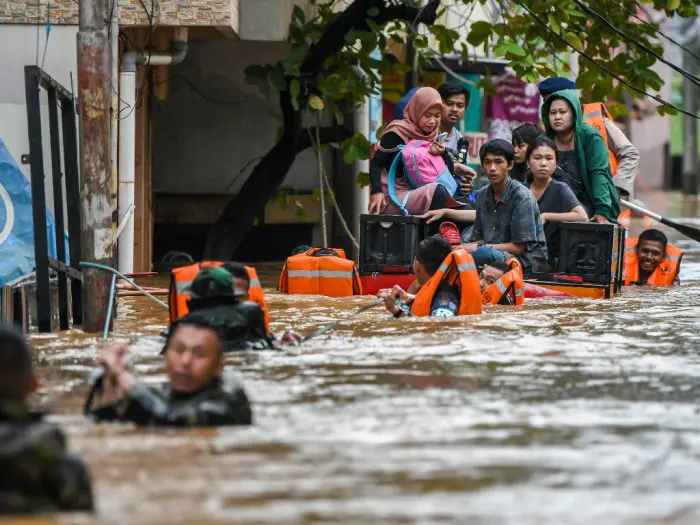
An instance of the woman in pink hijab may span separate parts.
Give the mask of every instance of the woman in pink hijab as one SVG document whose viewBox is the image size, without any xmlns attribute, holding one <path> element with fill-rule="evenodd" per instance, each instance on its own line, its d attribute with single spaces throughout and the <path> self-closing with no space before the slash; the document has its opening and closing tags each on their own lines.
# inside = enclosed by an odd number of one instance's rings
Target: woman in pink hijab
<svg viewBox="0 0 700 525">
<path fill-rule="evenodd" d="M 400 209 L 390 200 L 387 187 L 388 173 L 393 161 L 399 150 L 399 146 L 407 144 L 410 140 L 422 140 L 434 142 L 430 152 L 443 157 L 451 173 L 454 168 L 452 158 L 446 151 L 444 145 L 436 142 L 442 113 L 442 98 L 436 89 L 425 87 L 417 91 L 404 109 L 404 120 L 393 120 L 385 129 L 380 138 L 378 148 L 370 164 L 370 191 L 369 214 L 402 214 Z M 405 207 L 411 215 L 422 215 L 429 210 L 450 207 L 458 207 L 459 203 L 453 200 L 443 185 L 433 183 L 414 189 L 407 182 L 402 164 L 399 164 L 396 174 L 396 194 L 401 201 L 408 194 L 408 200 Z"/>
</svg>

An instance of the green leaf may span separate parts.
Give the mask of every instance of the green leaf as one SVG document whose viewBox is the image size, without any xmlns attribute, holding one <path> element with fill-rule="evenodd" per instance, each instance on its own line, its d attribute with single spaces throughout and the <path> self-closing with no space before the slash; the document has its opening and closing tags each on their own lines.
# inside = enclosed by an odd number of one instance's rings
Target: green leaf
<svg viewBox="0 0 700 525">
<path fill-rule="evenodd" d="M 427 49 L 429 42 L 428 43 L 428 38 L 424 35 L 416 35 L 414 38 L 414 45 L 415 49 L 421 50 L 422 49 Z"/>
<path fill-rule="evenodd" d="M 298 23 L 302 25 L 306 23 L 306 19 L 304 11 L 299 5 L 295 5 L 293 9 L 292 15 L 292 19 L 297 21 Z"/>
<path fill-rule="evenodd" d="M 299 94 L 300 96 L 301 86 L 299 81 L 297 78 L 293 78 L 290 83 L 290 94 L 293 100 L 298 100 Z"/>
<path fill-rule="evenodd" d="M 324 103 L 322 99 L 316 95 L 314 95 L 309 98 L 309 105 L 313 110 L 318 111 L 323 111 L 324 107 Z"/>
<path fill-rule="evenodd" d="M 667 10 L 671 11 L 675 11 L 679 8 L 681 4 L 681 0 L 667 0 Z"/>
<path fill-rule="evenodd" d="M 269 80 L 273 87 L 274 87 L 279 91 L 285 91 L 287 88 L 287 82 L 286 84 L 284 73 L 281 67 L 277 67 L 270 71 L 268 75 Z"/>
<path fill-rule="evenodd" d="M 478 46 L 486 42 L 492 33 L 493 27 L 490 23 L 483 21 L 478 21 L 472 24 L 468 37 L 467 35 L 467 41 L 474 46 Z"/>
<path fill-rule="evenodd" d="M 371 8 L 367 10 L 366 14 L 370 17 L 376 17 L 379 13 L 380 12 L 378 8 L 376 7 L 371 7 Z"/>
<path fill-rule="evenodd" d="M 501 56 L 512 55 L 518 57 L 526 57 L 527 53 L 521 46 L 514 42 L 502 42 L 495 46 L 493 51 L 497 55 Z"/>
<path fill-rule="evenodd" d="M 341 125 L 344 124 L 345 120 L 345 116 L 344 115 L 336 104 L 333 104 L 333 110 L 334 114 L 337 124 Z"/>
<path fill-rule="evenodd" d="M 567 41 L 576 47 L 577 49 L 582 50 L 584 46 L 580 38 L 576 34 L 572 33 L 566 33 L 564 37 Z"/>
<path fill-rule="evenodd" d="M 623 117 L 628 115 L 628 111 L 627 107 L 623 104 L 617 102 L 609 101 L 606 104 L 606 106 L 610 112 L 613 118 L 619 117 Z"/>
<path fill-rule="evenodd" d="M 662 116 L 666 115 L 675 116 L 673 115 L 678 115 L 679 113 L 676 109 L 669 106 L 663 105 L 659 105 L 656 109 L 657 113 Z"/>
<path fill-rule="evenodd" d="M 362 188 L 368 187 L 370 184 L 370 177 L 368 172 L 358 172 L 356 177 L 356 181 L 358 185 Z"/>
</svg>

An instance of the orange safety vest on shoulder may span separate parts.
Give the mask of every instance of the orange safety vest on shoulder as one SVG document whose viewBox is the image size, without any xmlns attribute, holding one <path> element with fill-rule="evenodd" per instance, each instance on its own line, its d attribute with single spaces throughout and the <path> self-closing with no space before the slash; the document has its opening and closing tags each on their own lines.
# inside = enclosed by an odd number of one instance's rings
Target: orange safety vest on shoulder
<svg viewBox="0 0 700 525">
<path fill-rule="evenodd" d="M 487 287 L 482 294 L 482 300 L 483 304 L 502 305 L 522 305 L 524 302 L 524 284 L 521 265 L 516 258 L 510 258 L 506 264 L 512 269 L 506 272 L 495 282 Z"/>
<path fill-rule="evenodd" d="M 437 271 L 420 289 L 411 306 L 411 313 L 416 316 L 430 316 L 432 304 L 436 294 L 444 279 L 451 285 L 456 285 L 459 289 L 460 302 L 458 311 L 458 315 L 476 315 L 482 313 L 482 309 L 479 279 L 475 264 L 471 255 L 461 248 L 450 253 L 441 264 Z"/>
<path fill-rule="evenodd" d="M 184 292 L 185 288 L 189 287 L 196 276 L 202 268 L 213 266 L 222 266 L 224 263 L 220 261 L 203 261 L 187 266 L 173 269 L 171 273 L 171 283 L 169 295 L 169 319 L 171 324 L 179 318 L 189 313 L 187 301 L 192 297 L 189 294 Z M 250 277 L 249 300 L 256 302 L 260 306 L 263 311 L 266 328 L 269 332 L 269 311 L 257 273 L 254 268 L 246 266 L 246 269 Z"/>
<path fill-rule="evenodd" d="M 657 286 L 664 286 L 673 285 L 680 268 L 681 261 L 683 256 L 683 251 L 669 243 L 666 248 L 666 254 L 664 259 L 648 279 L 646 284 Z M 625 279 L 624 283 L 628 286 L 639 282 L 639 269 L 637 253 L 638 238 L 628 238 L 625 243 Z"/>
<path fill-rule="evenodd" d="M 618 166 L 618 161 L 610 147 L 607 131 L 605 127 L 604 118 L 612 119 L 605 105 L 600 102 L 593 102 L 595 103 L 583 104 L 583 120 L 597 129 L 602 136 L 608 149 L 611 172 L 612 176 L 615 176 Z"/>
<path fill-rule="evenodd" d="M 332 297 L 342 297 L 356 295 L 362 295 L 362 285 L 354 261 L 345 259 L 345 251 L 341 249 L 313 248 L 306 252 L 291 256 L 287 260 L 280 276 L 278 288 L 280 292 L 289 294 L 320 295 Z"/>
</svg>

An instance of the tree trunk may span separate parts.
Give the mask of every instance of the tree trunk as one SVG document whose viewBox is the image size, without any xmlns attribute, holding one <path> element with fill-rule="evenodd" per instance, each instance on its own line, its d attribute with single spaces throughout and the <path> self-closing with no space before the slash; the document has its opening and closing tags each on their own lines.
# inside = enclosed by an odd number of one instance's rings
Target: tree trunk
<svg viewBox="0 0 700 525">
<path fill-rule="evenodd" d="M 301 123 L 301 112 L 293 109 L 289 93 L 285 91 L 279 94 L 285 132 L 282 138 L 263 158 L 255 167 L 238 194 L 226 207 L 208 235 L 204 256 L 209 259 L 229 260 L 251 228 L 257 216 L 280 186 L 298 154 L 311 145 L 310 138 Z M 355 29 L 368 30 L 367 17 L 380 25 L 392 20 L 406 20 L 414 23 L 434 24 L 440 0 L 431 0 L 423 7 L 404 4 L 388 5 L 382 0 L 355 0 L 344 12 L 326 27 L 322 39 L 312 47 L 301 65 L 302 74 L 315 75 L 323 68 L 323 61 L 345 45 L 345 35 Z M 341 142 L 352 135 L 352 131 L 336 126 L 321 129 L 321 143 Z M 376 14 L 369 16 L 367 11 L 376 7 Z"/>
<path fill-rule="evenodd" d="M 226 207 L 209 234 L 205 251 L 205 258 L 209 259 L 224 260 L 231 259 L 235 251 L 250 230 L 259 212 L 264 209 L 267 202 L 276 192 L 292 165 L 297 155 L 296 142 L 298 138 L 299 131 L 295 132 L 286 132 L 283 137 L 263 158 L 255 167 L 239 192 Z"/>
</svg>

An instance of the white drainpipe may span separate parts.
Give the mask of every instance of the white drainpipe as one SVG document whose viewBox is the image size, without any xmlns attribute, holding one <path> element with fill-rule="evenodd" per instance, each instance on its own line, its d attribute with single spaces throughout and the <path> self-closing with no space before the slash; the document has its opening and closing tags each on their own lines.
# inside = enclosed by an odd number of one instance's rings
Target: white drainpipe
<svg viewBox="0 0 700 525">
<path fill-rule="evenodd" d="M 120 225 L 127 216 L 118 242 L 118 268 L 121 273 L 128 274 L 133 273 L 134 263 L 134 243 L 135 175 L 136 98 L 136 65 L 165 66 L 176 65 L 183 61 L 187 52 L 187 28 L 175 28 L 173 40 L 173 49 L 171 53 L 160 53 L 128 52 L 123 55 L 120 76 L 119 172 L 119 200 L 118 213 Z"/>
</svg>

